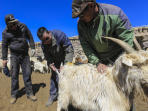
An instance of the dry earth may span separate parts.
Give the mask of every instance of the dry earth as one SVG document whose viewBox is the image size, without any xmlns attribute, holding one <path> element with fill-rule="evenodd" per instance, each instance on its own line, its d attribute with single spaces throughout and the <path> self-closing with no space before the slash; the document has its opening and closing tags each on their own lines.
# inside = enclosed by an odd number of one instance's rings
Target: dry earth
<svg viewBox="0 0 148 111">
<path fill-rule="evenodd" d="M 16 103 L 14 104 L 10 104 L 10 85 L 11 79 L 5 76 L 1 73 L 0 74 L 0 111 L 56 111 L 56 105 L 58 104 L 54 103 L 51 107 L 45 107 L 45 104 L 48 99 L 49 93 L 49 82 L 50 74 L 37 74 L 33 73 L 32 75 L 32 79 L 33 89 L 35 94 L 38 99 L 36 102 L 33 102 L 28 99 L 27 98 L 25 94 L 24 85 L 22 77 L 22 75 L 20 75 L 19 79 L 20 83 L 19 98 L 18 98 Z"/>
</svg>

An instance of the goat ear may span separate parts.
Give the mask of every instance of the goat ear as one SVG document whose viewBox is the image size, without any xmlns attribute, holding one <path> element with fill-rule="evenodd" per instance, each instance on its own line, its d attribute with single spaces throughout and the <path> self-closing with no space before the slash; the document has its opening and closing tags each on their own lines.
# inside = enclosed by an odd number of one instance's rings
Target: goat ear
<svg viewBox="0 0 148 111">
<path fill-rule="evenodd" d="M 133 66 L 133 63 L 131 59 L 124 57 L 123 56 L 121 62 L 126 65 L 129 66 Z"/>
</svg>

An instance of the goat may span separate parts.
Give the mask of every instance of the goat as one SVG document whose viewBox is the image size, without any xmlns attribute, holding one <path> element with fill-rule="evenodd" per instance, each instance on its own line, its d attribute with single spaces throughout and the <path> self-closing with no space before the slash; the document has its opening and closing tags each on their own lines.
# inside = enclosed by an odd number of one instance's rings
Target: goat
<svg viewBox="0 0 148 111">
<path fill-rule="evenodd" d="M 33 70 L 34 72 L 47 73 L 48 69 L 48 66 L 45 64 L 48 64 L 44 61 L 40 62 L 39 59 L 38 61 L 36 57 L 31 57 L 31 64 L 33 68 Z"/>
<path fill-rule="evenodd" d="M 148 86 L 148 52 L 146 51 L 138 51 L 138 52 L 133 49 L 127 44 L 120 40 L 121 44 L 120 45 L 125 49 L 127 53 L 126 54 L 122 54 L 116 61 L 114 65 L 110 67 L 108 67 L 107 71 L 103 74 L 98 73 L 96 67 L 92 65 L 88 64 L 76 65 L 65 65 L 63 69 L 59 75 L 59 91 L 58 102 L 57 111 L 60 111 L 67 110 L 68 105 L 71 104 L 77 108 L 87 111 L 129 111 L 131 103 L 132 103 L 133 99 L 133 97 L 140 96 L 142 100 L 148 103 L 148 95 L 146 95 L 142 86 L 145 85 L 147 90 Z"/>
<path fill-rule="evenodd" d="M 33 71 L 43 73 L 47 73 L 48 71 L 48 67 L 46 61 L 44 60 L 41 61 L 39 60 L 35 57 L 31 57 L 30 60 L 31 60 L 31 64 Z M 10 66 L 11 66 L 10 63 L 10 55 L 8 55 L 8 61 L 7 65 L 9 69 L 11 69 Z M 2 72 L 2 67 L 3 69 L 2 61 L 4 60 L 0 59 L 0 72 Z M 20 73 L 22 73 L 22 69 L 20 67 Z"/>
</svg>

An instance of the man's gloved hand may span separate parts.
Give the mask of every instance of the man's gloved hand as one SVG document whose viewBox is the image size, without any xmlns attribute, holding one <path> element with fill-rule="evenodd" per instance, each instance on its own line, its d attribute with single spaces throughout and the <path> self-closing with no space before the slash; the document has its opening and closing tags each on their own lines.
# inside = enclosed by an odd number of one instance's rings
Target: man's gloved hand
<svg viewBox="0 0 148 111">
<path fill-rule="evenodd" d="M 34 56 L 36 51 L 34 50 L 36 49 L 31 49 L 31 56 L 33 57 Z"/>
</svg>

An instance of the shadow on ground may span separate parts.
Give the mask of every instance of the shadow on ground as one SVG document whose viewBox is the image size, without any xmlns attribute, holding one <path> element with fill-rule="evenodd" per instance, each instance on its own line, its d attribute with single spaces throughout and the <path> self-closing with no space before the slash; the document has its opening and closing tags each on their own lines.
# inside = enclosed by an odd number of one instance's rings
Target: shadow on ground
<svg viewBox="0 0 148 111">
<path fill-rule="evenodd" d="M 45 83 L 41 83 L 37 84 L 33 84 L 33 86 L 32 84 L 33 90 L 34 95 L 38 92 L 41 87 L 43 88 L 47 86 L 46 85 Z M 19 98 L 26 94 L 25 87 L 24 87 L 18 91 L 18 96 L 17 97 Z"/>
</svg>

